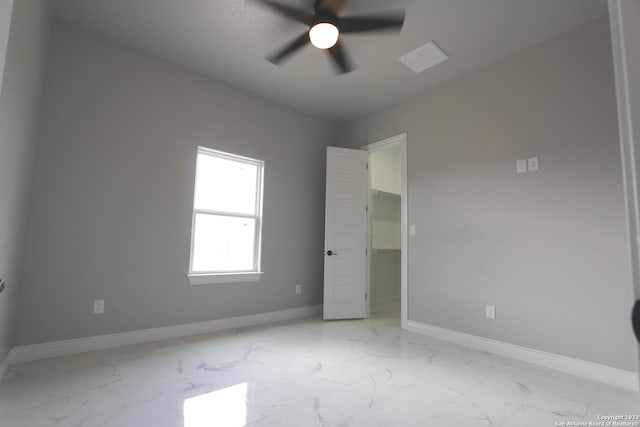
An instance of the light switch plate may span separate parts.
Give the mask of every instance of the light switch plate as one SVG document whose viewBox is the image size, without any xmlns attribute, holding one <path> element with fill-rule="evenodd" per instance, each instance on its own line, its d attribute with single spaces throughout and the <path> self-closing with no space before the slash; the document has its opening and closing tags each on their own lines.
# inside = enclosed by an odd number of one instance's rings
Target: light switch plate
<svg viewBox="0 0 640 427">
<path fill-rule="evenodd" d="M 496 315 L 495 305 L 486 305 L 486 317 L 489 319 L 495 319 Z"/>
<path fill-rule="evenodd" d="M 93 314 L 102 314 L 104 313 L 104 309 L 105 301 L 103 300 L 96 300 L 94 301 L 93 310 Z"/>
<path fill-rule="evenodd" d="M 532 157 L 527 160 L 528 167 L 528 171 L 538 171 L 539 169 L 539 161 L 538 157 Z"/>
<path fill-rule="evenodd" d="M 517 160 L 517 172 L 518 174 L 527 172 L 527 160 L 525 159 L 519 159 L 521 160 Z"/>
</svg>

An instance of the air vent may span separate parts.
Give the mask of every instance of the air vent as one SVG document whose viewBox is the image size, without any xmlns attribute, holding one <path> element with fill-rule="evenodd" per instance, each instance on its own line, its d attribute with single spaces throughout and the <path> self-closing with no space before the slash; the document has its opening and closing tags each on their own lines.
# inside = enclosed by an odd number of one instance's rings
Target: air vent
<svg viewBox="0 0 640 427">
<path fill-rule="evenodd" d="M 449 59 L 449 56 L 441 49 L 438 46 L 435 42 L 431 41 L 425 45 L 418 48 L 399 58 L 400 61 L 406 65 L 412 70 L 417 73 L 421 73 L 427 69 L 432 67 Z"/>
</svg>

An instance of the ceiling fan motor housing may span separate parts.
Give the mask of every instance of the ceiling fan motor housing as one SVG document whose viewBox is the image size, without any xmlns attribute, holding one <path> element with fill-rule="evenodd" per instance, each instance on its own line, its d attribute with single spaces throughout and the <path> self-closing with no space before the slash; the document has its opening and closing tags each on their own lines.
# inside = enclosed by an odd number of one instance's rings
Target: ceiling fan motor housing
<svg viewBox="0 0 640 427">
<path fill-rule="evenodd" d="M 316 14 L 321 13 L 322 11 L 326 11 L 333 12 L 336 16 L 344 5 L 344 0 L 316 0 L 314 4 L 314 10 Z"/>
<path fill-rule="evenodd" d="M 337 16 L 333 13 L 329 11 L 324 9 L 320 9 L 313 18 L 310 28 L 314 26 L 321 23 L 328 23 L 333 25 L 340 29 L 339 24 L 339 20 Z"/>
</svg>

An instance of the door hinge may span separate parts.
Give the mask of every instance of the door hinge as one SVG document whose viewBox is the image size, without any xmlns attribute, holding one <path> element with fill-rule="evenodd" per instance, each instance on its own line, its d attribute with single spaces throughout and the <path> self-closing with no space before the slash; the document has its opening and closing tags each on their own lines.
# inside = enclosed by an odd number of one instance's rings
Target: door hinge
<svg viewBox="0 0 640 427">
<path fill-rule="evenodd" d="M 369 164 L 367 161 L 366 166 L 367 171 L 369 168 Z"/>
<path fill-rule="evenodd" d="M 368 205 L 365 205 L 365 211 L 368 212 Z"/>
<path fill-rule="evenodd" d="M 365 248 L 365 255 L 368 255 L 368 248 Z"/>
<path fill-rule="evenodd" d="M 368 293 L 365 293 L 365 300 L 369 299 L 368 298 Z"/>
</svg>

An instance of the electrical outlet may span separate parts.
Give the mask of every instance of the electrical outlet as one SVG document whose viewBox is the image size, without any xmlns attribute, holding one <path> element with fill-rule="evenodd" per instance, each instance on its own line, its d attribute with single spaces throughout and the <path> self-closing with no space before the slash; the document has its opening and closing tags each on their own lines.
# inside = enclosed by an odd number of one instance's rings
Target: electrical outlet
<svg viewBox="0 0 640 427">
<path fill-rule="evenodd" d="M 296 284 L 295 288 L 296 294 L 301 294 L 302 292 L 302 285 L 300 284 Z"/>
<path fill-rule="evenodd" d="M 538 157 L 532 157 L 528 159 L 527 158 L 528 170 L 529 171 L 538 171 L 539 169 L 539 161 Z"/>
<path fill-rule="evenodd" d="M 494 305 L 486 305 L 486 318 L 491 319 L 495 319 L 496 317 L 496 309 Z"/>
<path fill-rule="evenodd" d="M 104 313 L 104 309 L 105 301 L 103 300 L 96 300 L 94 301 L 93 310 L 93 314 L 102 314 Z"/>
<path fill-rule="evenodd" d="M 410 227 L 409 234 L 413 236 L 417 235 L 416 226 L 415 224 L 411 224 Z"/>
</svg>

